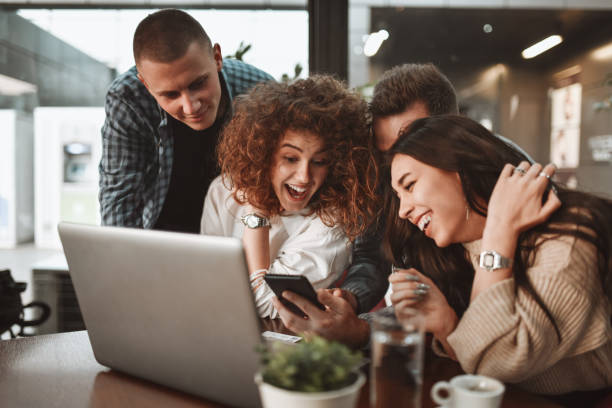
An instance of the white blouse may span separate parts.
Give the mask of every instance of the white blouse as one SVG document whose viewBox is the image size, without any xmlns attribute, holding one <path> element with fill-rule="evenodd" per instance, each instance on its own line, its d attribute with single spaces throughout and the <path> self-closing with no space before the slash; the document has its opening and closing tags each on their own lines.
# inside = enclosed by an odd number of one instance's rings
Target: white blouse
<svg viewBox="0 0 612 408">
<path fill-rule="evenodd" d="M 287 213 L 271 219 L 271 227 L 269 232 L 271 265 L 266 272 L 275 274 L 302 275 L 308 279 L 315 289 L 328 287 L 338 280 L 350 263 L 351 249 L 350 241 L 339 226 L 327 227 L 316 214 L 304 215 L 307 210 L 299 212 Z M 207 235 L 230 236 L 242 239 L 245 226 L 240 219 L 246 212 L 246 207 L 239 204 L 233 199 L 231 192 L 223 183 L 221 175 L 211 183 L 205 200 L 201 223 L 201 233 Z M 258 274 L 256 279 L 252 279 L 251 283 L 258 312 L 261 317 L 277 318 L 278 314 L 270 301 L 274 294 L 263 279 L 263 274 Z"/>
</svg>

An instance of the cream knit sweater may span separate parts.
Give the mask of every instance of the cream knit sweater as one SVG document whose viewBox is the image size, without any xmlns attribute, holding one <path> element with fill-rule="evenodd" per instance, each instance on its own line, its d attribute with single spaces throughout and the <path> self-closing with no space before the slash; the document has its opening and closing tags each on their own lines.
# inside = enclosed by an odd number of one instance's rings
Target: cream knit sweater
<svg viewBox="0 0 612 408">
<path fill-rule="evenodd" d="M 593 246 L 572 237 L 564 237 L 542 243 L 532 266 L 528 269 L 527 274 L 533 286 L 552 314 L 563 338 L 559 344 L 554 328 L 534 299 L 522 288 L 515 294 L 515 279 L 508 279 L 494 285 L 483 292 L 470 304 L 455 330 L 448 338 L 462 367 L 466 372 L 488 375 L 509 383 L 516 383 L 521 387 L 532 392 L 543 394 L 558 394 L 579 390 L 590 390 L 612 386 L 612 350 L 611 305 L 604 293 L 599 279 L 595 261 L 596 254 Z M 479 240 L 463 245 L 470 253 L 473 264 L 477 268 L 481 244 Z"/>
</svg>

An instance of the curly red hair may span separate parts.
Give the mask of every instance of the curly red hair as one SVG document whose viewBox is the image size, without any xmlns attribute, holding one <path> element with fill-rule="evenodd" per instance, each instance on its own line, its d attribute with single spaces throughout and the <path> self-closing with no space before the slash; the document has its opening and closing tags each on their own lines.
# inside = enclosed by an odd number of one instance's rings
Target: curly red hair
<svg viewBox="0 0 612 408">
<path fill-rule="evenodd" d="M 273 157 L 279 146 L 280 141 L 287 130 L 306 131 L 322 138 L 329 162 L 328 172 L 323 184 L 311 199 L 308 206 L 328 226 L 340 225 L 351 240 L 362 233 L 377 213 L 376 181 L 378 170 L 373 153 L 373 141 L 367 104 L 356 92 L 347 90 L 343 83 L 328 75 L 317 75 L 288 84 L 271 82 L 259 84 L 246 95 L 236 98 L 234 117 L 224 130 L 217 149 L 218 159 L 225 181 L 232 190 L 234 199 L 241 204 L 248 203 L 267 212 L 271 217 L 280 213 L 280 203 L 273 189 L 270 176 Z"/>
</svg>

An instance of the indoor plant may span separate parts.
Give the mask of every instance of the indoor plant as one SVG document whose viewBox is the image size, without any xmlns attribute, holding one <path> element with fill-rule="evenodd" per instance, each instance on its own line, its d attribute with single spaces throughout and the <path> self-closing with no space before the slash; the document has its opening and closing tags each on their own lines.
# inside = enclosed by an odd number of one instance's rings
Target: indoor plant
<svg viewBox="0 0 612 408">
<path fill-rule="evenodd" d="M 365 381 L 365 377 L 357 368 L 362 360 L 360 353 L 352 351 L 342 344 L 328 341 L 320 337 L 313 337 L 294 345 L 283 345 L 277 342 L 261 349 L 261 371 L 255 376 L 264 408 L 290 407 L 295 408 L 325 407 L 352 408 L 356 406 L 360 390 Z"/>
</svg>

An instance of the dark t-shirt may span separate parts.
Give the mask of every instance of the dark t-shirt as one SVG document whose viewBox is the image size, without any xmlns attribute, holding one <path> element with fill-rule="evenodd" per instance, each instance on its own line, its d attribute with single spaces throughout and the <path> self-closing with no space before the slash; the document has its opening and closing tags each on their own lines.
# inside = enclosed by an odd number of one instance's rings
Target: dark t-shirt
<svg viewBox="0 0 612 408">
<path fill-rule="evenodd" d="M 221 120 L 217 119 L 211 128 L 199 131 L 194 130 L 183 123 L 169 116 L 169 124 L 172 128 L 174 143 L 174 152 L 171 179 L 163 208 L 155 225 L 154 229 L 183 232 L 199 233 L 204 200 L 211 181 L 220 174 L 217 163 L 215 151 L 219 138 Z"/>
</svg>

